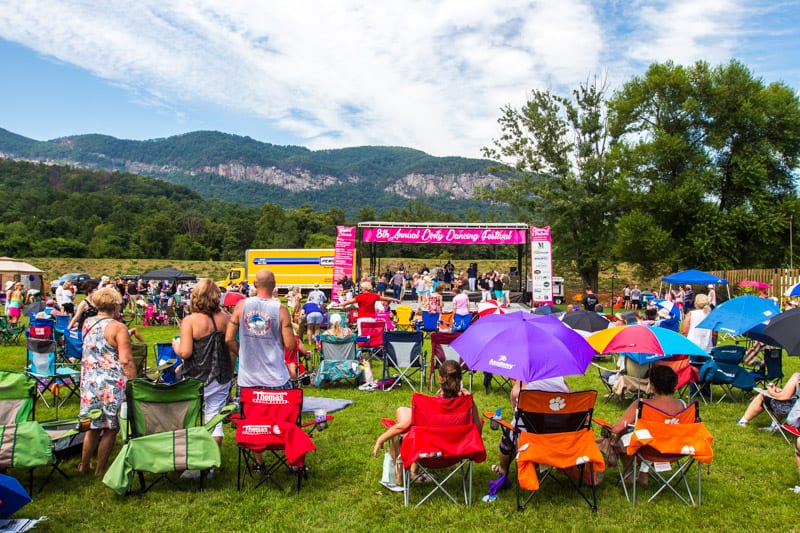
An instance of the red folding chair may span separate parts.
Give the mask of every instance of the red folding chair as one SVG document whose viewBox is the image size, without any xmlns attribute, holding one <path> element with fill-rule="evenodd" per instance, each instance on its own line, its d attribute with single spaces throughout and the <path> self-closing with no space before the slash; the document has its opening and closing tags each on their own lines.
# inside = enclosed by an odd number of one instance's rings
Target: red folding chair
<svg viewBox="0 0 800 533">
<path fill-rule="evenodd" d="M 431 360 L 429 370 L 429 389 L 433 391 L 433 383 L 435 370 L 439 368 L 446 360 L 454 360 L 458 362 L 461 367 L 463 372 L 469 372 L 469 383 L 468 390 L 472 392 L 473 372 L 469 370 L 464 362 L 459 355 L 450 345 L 456 338 L 461 335 L 461 332 L 435 332 L 431 334 Z"/>
<path fill-rule="evenodd" d="M 359 338 L 358 347 L 365 361 L 367 361 L 371 358 L 376 358 L 382 355 L 383 347 L 383 333 L 387 324 L 383 320 L 379 319 L 373 320 L 365 320 L 361 322 L 361 331 Z"/>
<path fill-rule="evenodd" d="M 417 507 L 440 491 L 454 503 L 458 504 L 456 498 L 447 490 L 446 483 L 457 474 L 461 474 L 461 485 L 466 505 L 470 505 L 472 500 L 472 463 L 485 461 L 486 454 L 479 427 L 480 421 L 472 396 L 468 395 L 447 399 L 415 393 L 412 397 L 412 422 L 402 441 L 400 449 L 404 470 L 404 502 L 407 507 L 410 503 L 412 486 L 417 487 L 414 481 L 424 475 L 432 480 L 433 488 L 417 503 Z M 410 470 L 415 462 L 418 467 L 418 473 L 413 476 Z"/>
<path fill-rule="evenodd" d="M 245 473 L 251 478 L 261 475 L 261 479 L 255 481 L 254 489 L 270 479 L 281 491 L 283 487 L 273 475 L 283 467 L 292 475 L 297 477 L 297 491 L 299 492 L 303 478 L 307 477 L 305 465 L 305 454 L 315 450 L 313 442 L 307 433 L 302 430 L 301 414 L 303 399 L 303 389 L 283 390 L 240 388 L 240 415 L 232 418 L 236 427 L 236 440 L 239 450 L 237 473 L 237 489 L 241 490 L 245 481 Z M 263 465 L 255 466 L 253 453 L 269 452 L 273 460 L 269 465 L 265 456 Z"/>
</svg>

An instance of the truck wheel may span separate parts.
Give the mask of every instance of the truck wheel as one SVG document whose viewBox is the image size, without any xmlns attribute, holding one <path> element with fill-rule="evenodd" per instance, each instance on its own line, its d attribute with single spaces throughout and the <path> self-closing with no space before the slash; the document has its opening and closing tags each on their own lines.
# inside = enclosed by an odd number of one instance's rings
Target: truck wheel
<svg viewBox="0 0 800 533">
<path fill-rule="evenodd" d="M 555 298 L 554 300 L 555 304 L 560 305 L 564 303 L 564 302 L 563 298 Z"/>
</svg>

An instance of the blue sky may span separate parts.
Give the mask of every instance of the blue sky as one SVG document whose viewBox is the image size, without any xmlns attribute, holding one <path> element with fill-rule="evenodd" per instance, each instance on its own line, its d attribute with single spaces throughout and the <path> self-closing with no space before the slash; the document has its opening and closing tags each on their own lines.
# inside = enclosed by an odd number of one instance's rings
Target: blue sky
<svg viewBox="0 0 800 533">
<path fill-rule="evenodd" d="M 366 2 L 344 0 L 331 2 L 253 2 L 249 0 L 141 0 L 134 2 L 0 0 L 0 127 L 41 141 L 71 134 L 100 133 L 128 139 L 150 139 L 199 130 L 219 130 L 277 144 L 296 144 L 315 149 L 363 145 L 404 145 L 436 155 L 475 156 L 499 134 L 496 122 L 502 105 L 522 106 L 530 89 L 549 89 L 564 94 L 596 73 L 607 77 L 611 89 L 644 72 L 650 62 L 670 60 L 686 65 L 700 59 L 716 65 L 737 58 L 766 82 L 781 81 L 797 90 L 800 86 L 800 0 L 673 0 L 578 0 L 500 1 L 466 0 Z"/>
</svg>

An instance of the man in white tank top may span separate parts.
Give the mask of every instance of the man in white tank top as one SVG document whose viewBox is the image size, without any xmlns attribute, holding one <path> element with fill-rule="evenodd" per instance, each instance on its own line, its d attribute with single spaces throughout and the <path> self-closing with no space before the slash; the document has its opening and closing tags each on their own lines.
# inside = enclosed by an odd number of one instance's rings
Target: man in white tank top
<svg viewBox="0 0 800 533">
<path fill-rule="evenodd" d="M 257 273 L 255 282 L 256 296 L 239 301 L 236 306 L 226 333 L 226 343 L 232 357 L 239 356 L 238 386 L 250 388 L 271 388 L 276 389 L 291 388 L 291 383 L 284 359 L 284 348 L 293 350 L 295 346 L 295 338 L 288 309 L 273 297 L 275 282 L 274 274 L 269 270 L 262 270 Z"/>
</svg>

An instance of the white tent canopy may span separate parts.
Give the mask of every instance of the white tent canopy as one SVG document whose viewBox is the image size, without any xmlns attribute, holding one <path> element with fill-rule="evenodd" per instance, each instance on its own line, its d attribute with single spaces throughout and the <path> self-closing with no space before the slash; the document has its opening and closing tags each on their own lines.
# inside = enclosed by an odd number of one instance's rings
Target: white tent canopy
<svg viewBox="0 0 800 533">
<path fill-rule="evenodd" d="M 42 270 L 30 264 L 20 260 L 8 257 L 0 257 L 0 290 L 4 290 L 8 281 L 22 281 L 27 289 L 34 289 L 43 290 L 42 281 Z"/>
</svg>

